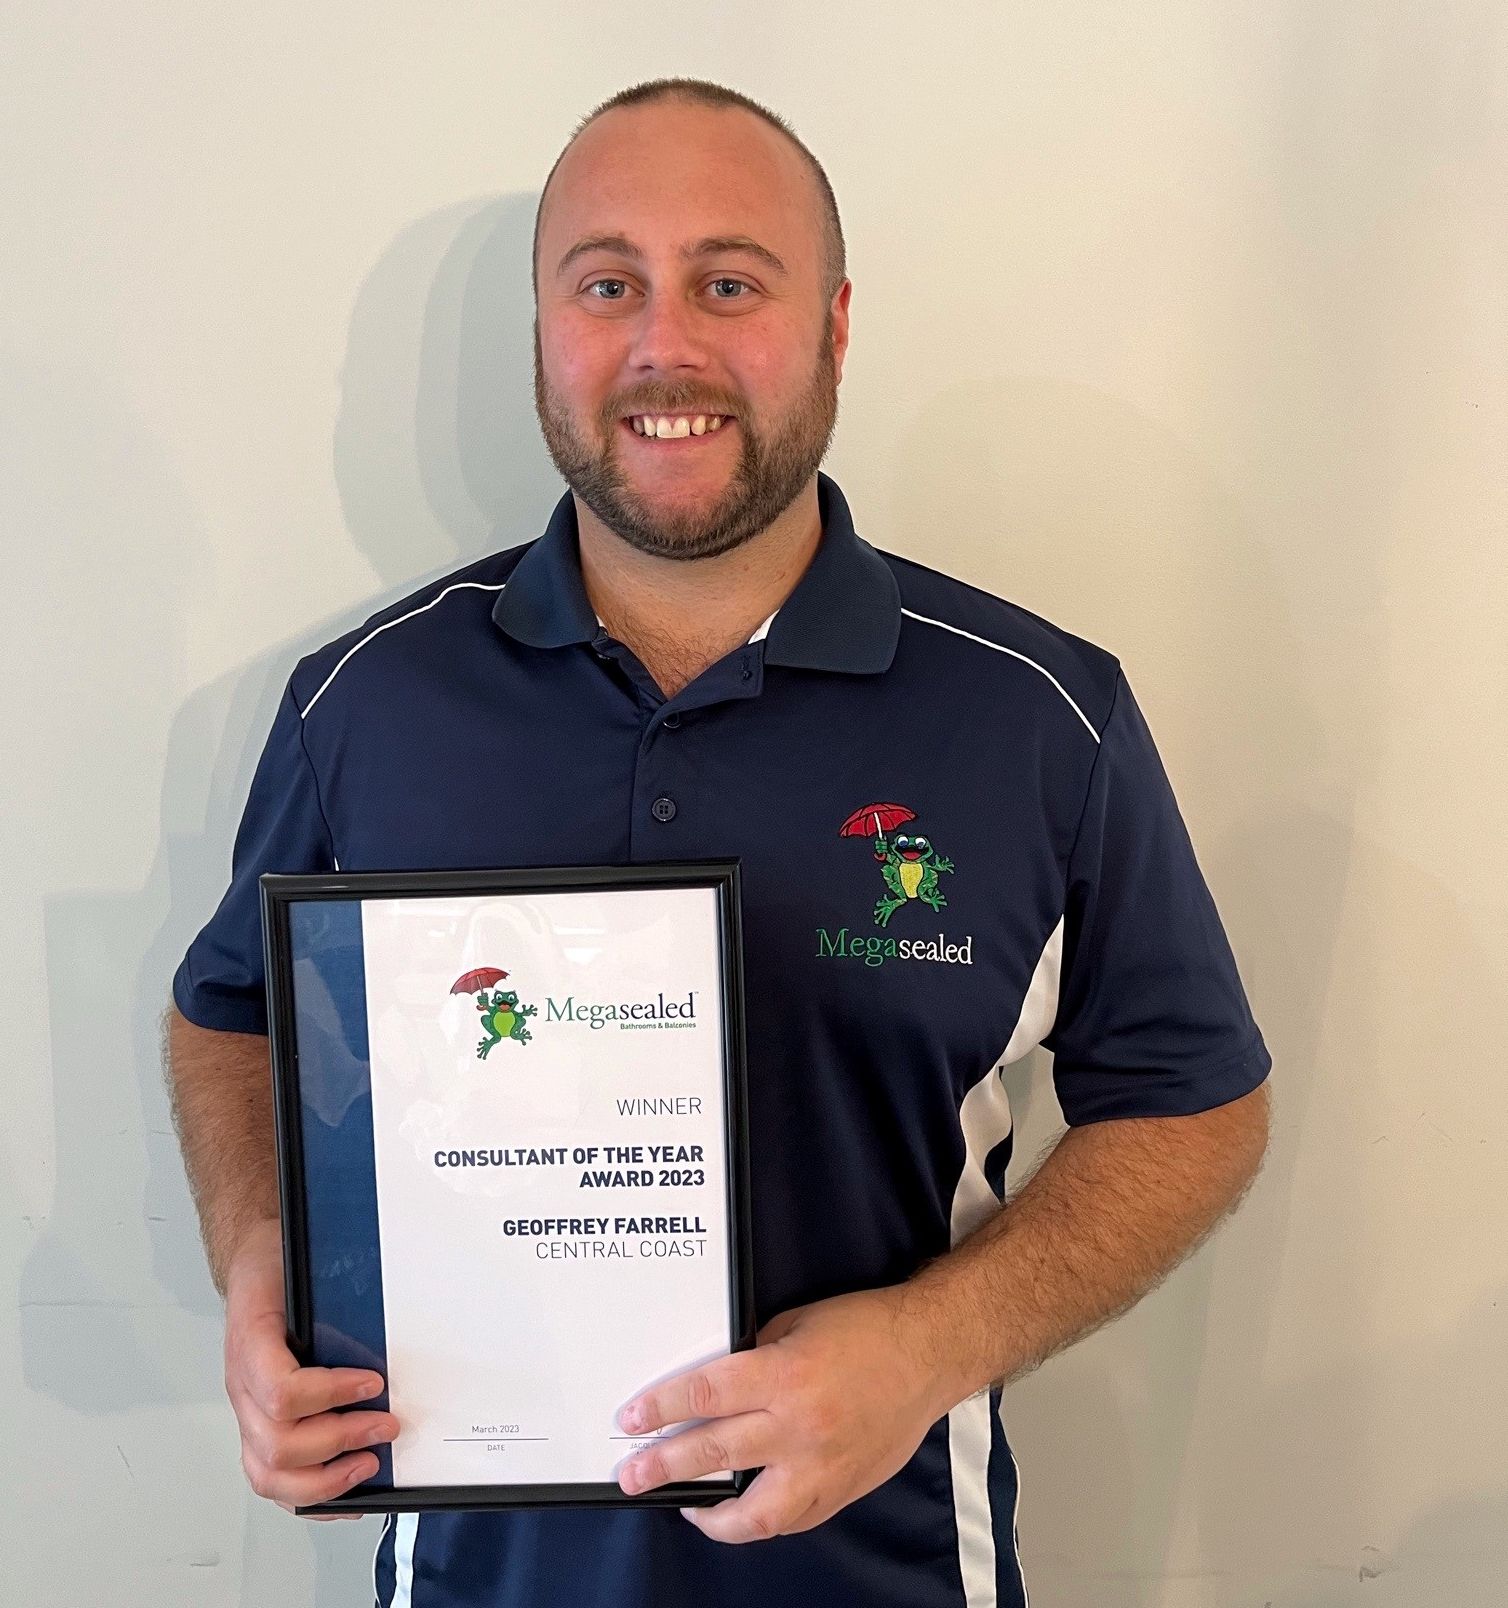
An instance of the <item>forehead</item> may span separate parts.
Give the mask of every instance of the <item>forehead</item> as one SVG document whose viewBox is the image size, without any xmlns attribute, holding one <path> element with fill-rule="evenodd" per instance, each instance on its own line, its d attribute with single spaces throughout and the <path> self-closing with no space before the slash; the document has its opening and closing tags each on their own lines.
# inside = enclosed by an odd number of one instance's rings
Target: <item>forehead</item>
<svg viewBox="0 0 1508 1608">
<path fill-rule="evenodd" d="M 678 250 L 682 242 L 711 235 L 747 235 L 779 254 L 795 274 L 815 273 L 820 247 L 816 187 L 799 152 L 779 131 L 744 109 L 662 103 L 650 106 L 615 108 L 586 128 L 563 156 L 552 179 L 541 225 L 541 274 L 551 276 L 562 255 L 581 237 L 622 233 L 651 255 Z"/>
</svg>

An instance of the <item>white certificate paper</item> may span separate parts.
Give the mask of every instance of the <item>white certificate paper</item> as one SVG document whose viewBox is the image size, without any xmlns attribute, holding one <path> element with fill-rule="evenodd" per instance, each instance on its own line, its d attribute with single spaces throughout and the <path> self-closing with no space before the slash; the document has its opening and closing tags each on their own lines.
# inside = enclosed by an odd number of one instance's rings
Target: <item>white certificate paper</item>
<svg viewBox="0 0 1508 1608">
<path fill-rule="evenodd" d="M 391 1451 L 395 1486 L 612 1482 L 619 1463 L 653 1437 L 626 1438 L 615 1422 L 617 1410 L 650 1383 L 729 1352 L 732 1337 L 718 892 L 712 887 L 365 899 L 361 911 L 389 1399 L 401 1429 Z"/>
</svg>

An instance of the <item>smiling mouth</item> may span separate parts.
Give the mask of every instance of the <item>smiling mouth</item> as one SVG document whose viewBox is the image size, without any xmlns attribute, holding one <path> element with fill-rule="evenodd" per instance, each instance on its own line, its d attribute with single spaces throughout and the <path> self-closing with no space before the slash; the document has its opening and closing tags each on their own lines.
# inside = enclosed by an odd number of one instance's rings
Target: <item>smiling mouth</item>
<svg viewBox="0 0 1508 1608">
<path fill-rule="evenodd" d="M 670 415 L 632 415 L 618 421 L 622 427 L 641 441 L 659 446 L 677 446 L 706 441 L 710 437 L 720 434 L 736 422 L 732 416 L 708 414 L 674 414 Z"/>
</svg>

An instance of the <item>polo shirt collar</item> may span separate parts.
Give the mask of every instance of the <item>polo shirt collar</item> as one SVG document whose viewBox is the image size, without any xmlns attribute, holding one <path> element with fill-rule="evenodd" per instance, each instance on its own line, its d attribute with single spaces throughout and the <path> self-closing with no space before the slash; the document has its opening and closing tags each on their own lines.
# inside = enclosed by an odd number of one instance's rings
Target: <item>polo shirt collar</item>
<svg viewBox="0 0 1508 1608">
<path fill-rule="evenodd" d="M 849 506 L 835 481 L 818 471 L 817 485 L 823 535 L 809 566 L 767 627 L 765 664 L 854 673 L 878 673 L 890 668 L 902 626 L 899 588 L 887 561 L 855 532 Z"/>
<path fill-rule="evenodd" d="M 835 480 L 818 471 L 817 488 L 823 535 L 809 566 L 783 604 L 750 640 L 765 639 L 765 664 L 854 673 L 879 673 L 891 665 L 899 636 L 901 616 L 898 585 L 885 559 L 855 532 L 849 507 Z M 492 612 L 497 626 L 530 647 L 550 648 L 591 641 L 601 629 L 581 576 L 576 512 L 572 493 L 568 489 L 554 508 L 546 529 L 515 567 Z"/>
</svg>

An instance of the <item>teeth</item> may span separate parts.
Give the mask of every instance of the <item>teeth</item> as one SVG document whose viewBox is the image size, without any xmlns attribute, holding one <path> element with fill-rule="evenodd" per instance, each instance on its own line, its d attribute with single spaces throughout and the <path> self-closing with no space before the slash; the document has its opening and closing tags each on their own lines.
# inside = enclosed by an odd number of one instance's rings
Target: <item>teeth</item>
<svg viewBox="0 0 1508 1608">
<path fill-rule="evenodd" d="M 723 416 L 700 415 L 692 416 L 632 416 L 630 422 L 635 432 L 649 438 L 674 439 L 714 432 L 725 422 Z"/>
</svg>

